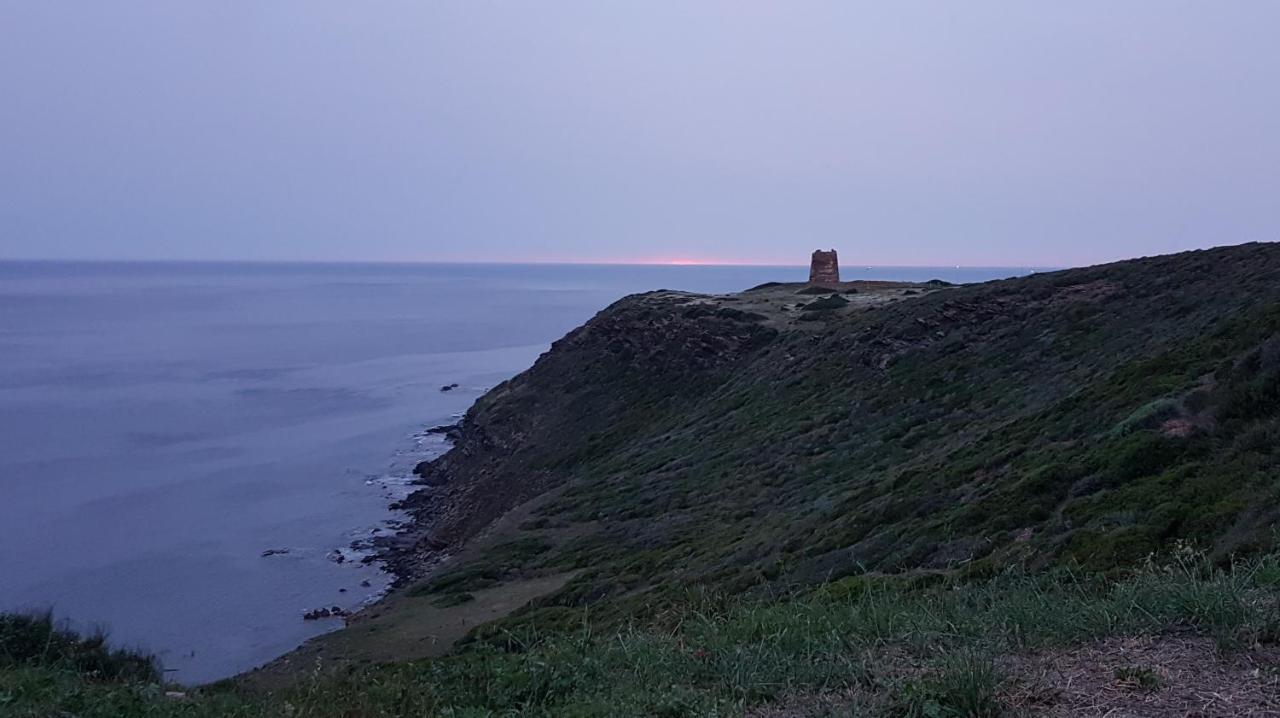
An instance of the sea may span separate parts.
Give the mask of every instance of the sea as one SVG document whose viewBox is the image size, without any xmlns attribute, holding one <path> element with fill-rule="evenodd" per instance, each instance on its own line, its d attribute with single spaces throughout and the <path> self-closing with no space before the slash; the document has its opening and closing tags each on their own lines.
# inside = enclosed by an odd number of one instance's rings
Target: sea
<svg viewBox="0 0 1280 718">
<path fill-rule="evenodd" d="M 412 465 L 448 448 L 426 428 L 454 422 L 485 390 L 525 369 L 558 338 L 625 294 L 662 288 L 717 293 L 737 291 L 768 281 L 804 281 L 807 267 L 602 265 L 28 262 L 0 262 L 0 612 L 49 611 L 78 630 L 106 630 L 114 644 L 154 652 L 173 681 L 197 685 L 251 669 L 342 623 L 340 619 L 303 620 L 303 613 L 319 608 L 358 609 L 383 593 L 390 579 L 370 557 L 370 541 L 394 531 L 399 517 L 388 505 L 409 491 Z M 1030 273 L 1033 268 L 843 268 L 845 278 L 975 282 Z"/>
</svg>

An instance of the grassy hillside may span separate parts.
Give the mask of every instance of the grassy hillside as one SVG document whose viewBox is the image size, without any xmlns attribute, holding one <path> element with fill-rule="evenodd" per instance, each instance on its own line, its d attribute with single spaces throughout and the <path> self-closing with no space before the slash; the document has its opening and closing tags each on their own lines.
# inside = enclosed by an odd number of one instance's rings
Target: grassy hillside
<svg viewBox="0 0 1280 718">
<path fill-rule="evenodd" d="M 704 594 L 689 595 L 681 621 L 666 628 L 650 624 L 595 631 L 586 612 L 574 630 L 548 633 L 505 648 L 483 644 L 440 658 L 310 673 L 270 693 L 227 683 L 192 691 L 167 689 L 133 671 L 104 672 L 52 652 L 12 659 L 7 624 L 0 624 L 0 715 L 22 718 L 218 717 L 389 718 L 397 716 L 739 716 L 972 716 L 1260 716 L 1280 713 L 1280 556 L 1216 569 L 1202 556 L 1183 551 L 1116 580 L 1058 572 L 1031 575 L 1016 571 L 988 580 L 922 582 L 849 577 L 784 601 L 757 601 Z M 148 665 L 144 659 L 115 654 L 125 665 Z"/>
<path fill-rule="evenodd" d="M 921 715 L 1187 715 L 1246 715 L 1280 711 L 1280 580 L 1274 533 L 1280 506 L 1280 245 L 1246 245 L 960 287 L 855 283 L 817 294 L 802 285 L 773 284 L 728 297 L 661 291 L 623 299 L 557 343 L 530 370 L 492 390 L 467 413 L 455 450 L 420 469 L 426 487 L 405 503 L 418 520 L 392 558 L 406 584 L 392 598 L 260 676 L 179 699 L 163 699 L 145 677 L 87 677 L 61 663 L 0 665 L 0 702 L 38 716 L 55 707 L 80 715 Z M 107 713 L 59 704 L 61 692 L 132 696 L 129 711 Z"/>
<path fill-rule="evenodd" d="M 488 394 L 468 413 L 459 449 L 427 470 L 446 486 L 417 497 L 430 532 L 418 556 L 456 542 L 520 501 L 548 496 L 510 541 L 467 565 L 450 565 L 420 592 L 461 590 L 533 572 L 578 570 L 574 580 L 535 611 L 546 621 L 560 608 L 597 607 L 600 613 L 650 611 L 690 587 L 768 594 L 867 572 L 939 571 L 986 577 L 1007 567 L 1077 566 L 1094 572 L 1123 569 L 1183 538 L 1203 546 L 1217 562 L 1270 549 L 1280 498 L 1276 469 L 1280 403 L 1280 245 L 1248 245 L 941 290 L 822 314 L 818 320 L 783 323 L 766 313 L 738 309 L 742 299 L 659 293 L 625 299 L 561 341 L 529 371 Z"/>
</svg>

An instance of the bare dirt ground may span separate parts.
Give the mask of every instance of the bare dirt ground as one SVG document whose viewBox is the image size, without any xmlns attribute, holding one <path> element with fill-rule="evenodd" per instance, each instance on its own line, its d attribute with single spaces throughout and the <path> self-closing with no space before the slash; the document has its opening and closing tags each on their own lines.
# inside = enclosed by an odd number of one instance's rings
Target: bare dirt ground
<svg viewBox="0 0 1280 718">
<path fill-rule="evenodd" d="M 444 655 L 476 626 L 508 616 L 535 599 L 559 590 L 574 576 L 574 572 L 523 576 L 489 588 L 472 591 L 473 600 L 453 606 L 435 606 L 431 596 L 412 597 L 407 589 L 396 591 L 349 618 L 344 629 L 316 637 L 290 653 L 242 677 L 243 684 L 256 689 L 273 689 L 319 670 L 329 670 L 354 665 L 404 661 Z M 437 569 L 464 562 L 519 533 L 518 525 L 529 518 L 536 507 L 559 493 L 551 492 L 508 512 L 456 554 L 442 558 Z M 564 532 L 570 537 L 584 528 L 579 526 Z"/>
<path fill-rule="evenodd" d="M 1000 703 L 1010 715 L 1031 718 L 1259 718 L 1280 716 L 1280 647 L 1258 647 L 1222 654 L 1210 637 L 1160 636 L 1111 638 L 1068 649 L 1060 649 L 1004 658 L 999 663 L 1005 679 L 1000 692 Z M 887 654 L 876 672 L 880 687 L 816 695 L 800 695 L 750 711 L 749 718 L 809 718 L 819 716 L 852 716 L 892 714 L 892 686 L 901 681 L 925 675 L 918 662 L 901 655 Z"/>
<path fill-rule="evenodd" d="M 1232 716 L 1280 716 L 1280 651 L 1273 647 L 1252 649 L 1220 655 L 1214 641 L 1208 637 L 1162 637 L 1148 638 L 1114 638 L 1068 650 L 1049 652 L 1010 660 L 1009 670 L 1012 680 L 1005 702 L 1012 707 L 1022 709 L 1025 715 L 1059 718 L 1073 716 L 1214 718 Z"/>
<path fill-rule="evenodd" d="M 822 323 L 806 322 L 805 305 L 835 294 L 849 303 L 829 311 L 838 314 L 848 313 L 895 301 L 904 300 L 940 289 L 931 285 L 881 281 L 844 282 L 832 287 L 818 287 L 804 283 L 776 283 L 733 294 L 719 295 L 688 295 L 699 302 L 764 315 L 764 323 L 777 329 L 820 328 Z"/>
<path fill-rule="evenodd" d="M 473 600 L 455 606 L 439 607 L 432 604 L 430 598 L 414 598 L 399 594 L 378 604 L 378 612 L 362 614 L 344 629 L 318 637 L 292 652 L 253 672 L 241 677 L 242 684 L 255 689 L 273 689 L 300 679 L 310 674 L 351 666 L 411 660 L 444 655 L 474 627 L 507 616 L 536 598 L 557 591 L 573 577 L 571 572 L 508 582 L 496 587 L 472 591 Z"/>
</svg>

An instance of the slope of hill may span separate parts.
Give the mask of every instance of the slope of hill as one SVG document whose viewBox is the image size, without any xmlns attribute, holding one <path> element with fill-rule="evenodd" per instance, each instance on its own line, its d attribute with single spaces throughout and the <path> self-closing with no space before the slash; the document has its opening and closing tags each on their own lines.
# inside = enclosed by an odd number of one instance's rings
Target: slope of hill
<svg viewBox="0 0 1280 718">
<path fill-rule="evenodd" d="M 533 368 L 489 393 L 467 414 L 458 448 L 423 471 L 432 485 L 411 502 L 429 529 L 400 565 L 412 576 L 414 560 L 454 546 L 521 501 L 545 497 L 513 539 L 522 542 L 520 569 L 580 571 L 549 605 L 575 606 L 630 599 L 699 584 L 731 591 L 810 584 L 868 571 L 954 570 L 981 576 L 1011 566 L 1077 565 L 1101 571 L 1129 566 L 1178 539 L 1190 539 L 1218 560 L 1267 550 L 1280 504 L 1275 476 L 1280 382 L 1280 246 L 1249 245 L 911 294 L 899 286 L 862 290 L 846 306 L 809 313 L 793 307 L 811 300 L 786 285 L 724 298 L 660 292 L 623 299 L 556 344 Z"/>
<path fill-rule="evenodd" d="M 1280 245 L 1253 244 L 963 286 L 852 283 L 817 294 L 802 285 L 773 284 L 726 297 L 662 291 L 622 299 L 555 344 L 531 369 L 490 391 L 466 414 L 452 452 L 420 469 L 425 487 L 405 503 L 417 522 L 389 552 L 403 587 L 383 604 L 247 681 L 249 697 L 216 692 L 182 707 L 194 716 L 216 704 L 254 716 L 288 703 L 303 715 L 500 714 L 573 715 L 996 715 L 1002 713 L 1183 715 L 1206 690 L 1227 698 L 1203 715 L 1263 714 L 1280 706 L 1275 521 L 1280 511 Z M 1082 685 L 1108 692 L 1113 702 L 1091 701 Z M 1055 683 L 1049 667 L 1082 682 Z"/>
</svg>

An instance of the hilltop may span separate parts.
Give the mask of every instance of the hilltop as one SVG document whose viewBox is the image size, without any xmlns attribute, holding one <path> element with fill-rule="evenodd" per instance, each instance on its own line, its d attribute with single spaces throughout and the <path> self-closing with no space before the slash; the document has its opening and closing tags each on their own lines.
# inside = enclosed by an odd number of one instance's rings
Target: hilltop
<svg viewBox="0 0 1280 718">
<path fill-rule="evenodd" d="M 310 715 L 486 714 L 490 711 L 553 715 L 859 715 L 1104 714 L 1183 715 L 1205 690 L 1226 697 L 1204 716 L 1277 710 L 1280 569 L 1273 530 L 1280 510 L 1280 244 L 1250 244 L 971 285 L 852 283 L 826 288 L 774 283 L 728 296 L 659 291 L 623 298 L 556 343 L 530 369 L 482 396 L 453 431 L 454 449 L 418 469 L 424 486 L 404 503 L 415 522 L 387 551 L 401 587 L 385 602 L 239 685 L 252 689 L 244 715 L 308 695 Z M 1055 683 L 1050 671 L 1079 674 L 1080 684 Z M 1103 705 L 1080 686 L 1116 694 Z"/>
</svg>

